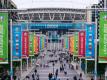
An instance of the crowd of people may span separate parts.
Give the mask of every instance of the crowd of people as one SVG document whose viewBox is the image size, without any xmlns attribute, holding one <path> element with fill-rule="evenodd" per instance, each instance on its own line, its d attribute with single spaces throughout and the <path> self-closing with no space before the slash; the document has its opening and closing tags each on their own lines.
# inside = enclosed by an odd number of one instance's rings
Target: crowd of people
<svg viewBox="0 0 107 80">
<path fill-rule="evenodd" d="M 53 51 L 53 55 L 49 56 L 50 57 L 58 57 L 57 61 L 55 61 L 53 66 L 55 66 L 57 64 L 61 65 L 58 67 L 60 68 L 55 69 L 55 74 L 54 72 L 50 72 L 48 75 L 48 80 L 61 80 L 59 75 L 60 73 L 65 75 L 62 75 L 66 77 L 66 79 L 64 80 L 71 80 L 71 78 L 69 77 L 67 79 L 68 74 L 69 75 L 68 72 L 69 74 L 68 69 L 70 70 L 74 70 L 74 67 L 70 62 L 69 58 L 63 57 L 55 53 L 58 53 L 55 51 Z M 32 80 L 40 80 L 40 76 L 37 70 L 38 69 L 35 69 L 33 74 L 32 75 Z M 83 80 L 83 77 L 81 72 L 79 78 L 80 79 L 78 79 L 77 75 L 74 76 L 72 80 L 78 80 Z M 26 76 L 26 80 L 30 80 L 30 77 L 28 76 Z M 50 62 L 48 65 L 49 68 L 49 64 L 52 64 L 54 62 L 47 61 Z M 45 69 L 46 66 L 42 66 L 42 69 L 44 67 Z M 45 65 L 43 64 L 42 64 L 40 65 Z"/>
<path fill-rule="evenodd" d="M 32 76 L 32 80 L 40 80 L 39 75 L 37 71 L 37 69 L 35 69 L 33 74 L 30 76 Z M 28 76 L 26 76 L 26 80 L 30 80 L 30 77 Z"/>
</svg>

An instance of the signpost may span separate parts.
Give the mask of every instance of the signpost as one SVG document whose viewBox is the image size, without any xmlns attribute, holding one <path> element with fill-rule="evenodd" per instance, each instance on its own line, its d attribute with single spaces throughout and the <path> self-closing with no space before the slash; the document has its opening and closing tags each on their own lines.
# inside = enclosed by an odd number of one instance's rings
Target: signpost
<svg viewBox="0 0 107 80">
<path fill-rule="evenodd" d="M 27 71 L 28 69 L 28 64 L 29 52 L 29 32 L 27 31 L 22 31 L 22 58 L 25 58 L 27 61 Z"/>
<path fill-rule="evenodd" d="M 28 31 L 22 31 L 22 58 L 28 58 L 29 56 L 29 44 L 28 46 L 29 42 L 29 35 Z"/>
</svg>

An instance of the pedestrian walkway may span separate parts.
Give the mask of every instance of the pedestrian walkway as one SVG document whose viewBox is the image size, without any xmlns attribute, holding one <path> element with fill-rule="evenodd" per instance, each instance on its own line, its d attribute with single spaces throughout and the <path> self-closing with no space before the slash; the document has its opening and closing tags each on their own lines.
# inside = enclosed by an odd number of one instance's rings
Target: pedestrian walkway
<svg viewBox="0 0 107 80">
<path fill-rule="evenodd" d="M 75 71 L 79 74 L 82 73 L 83 75 L 83 79 L 86 80 L 91 80 L 91 78 L 86 75 L 82 70 L 83 69 L 81 69 L 79 64 L 75 62 L 71 62 L 71 63 L 74 67 Z M 76 66 L 77 64 L 79 66 L 77 71 Z"/>
<path fill-rule="evenodd" d="M 73 80 L 73 78 L 76 74 L 77 78 L 79 78 L 79 74 L 74 70 L 70 69 L 68 64 L 64 62 L 66 66 L 64 70 L 67 72 L 67 75 L 64 74 L 64 71 L 60 72 L 60 64 L 59 59 L 55 64 L 53 68 L 53 63 L 48 61 L 54 60 L 53 59 L 53 58 L 56 59 L 56 57 L 55 55 L 52 59 L 50 56 L 48 55 L 53 53 L 51 52 L 46 52 L 48 53 L 45 57 L 44 55 L 44 59 L 41 59 L 41 65 L 43 66 L 36 67 L 37 71 L 37 74 L 39 74 L 39 80 L 48 80 L 48 74 L 50 73 L 55 74 L 56 69 L 58 69 L 58 79 L 63 80 L 68 80 L 66 79 Z M 29 72 L 25 73 L 26 74 L 31 78 L 28 80 L 33 80 L 32 77 L 32 76 L 34 73 L 35 72 L 30 69 Z M 49 62 L 47 68 L 46 66 L 44 67 L 45 64 L 47 64 L 47 62 Z M 33 66 L 32 70 L 34 68 Z M 36 77 L 35 78 L 36 80 Z"/>
<path fill-rule="evenodd" d="M 72 69 L 70 68 L 68 63 L 67 63 L 65 59 L 61 59 L 64 60 L 62 62 L 64 63 L 62 63 L 58 60 L 59 61 L 55 62 L 54 68 L 53 66 L 53 62 L 48 62 L 54 59 L 52 58 L 56 59 L 56 58 L 55 54 L 54 57 L 51 58 L 49 55 L 53 53 L 52 52 L 48 52 L 47 50 L 47 53 L 42 59 L 38 58 L 40 61 L 41 59 L 40 63 L 41 65 L 37 67 L 35 66 L 34 66 L 30 68 L 29 69 L 27 72 L 23 72 L 23 74 L 21 80 L 26 80 L 25 77 L 28 76 L 30 77 L 29 80 L 33 80 L 32 78 L 33 78 L 32 76 L 34 75 L 34 79 L 35 80 L 38 80 L 36 78 L 38 77 L 36 77 L 38 73 L 39 77 L 39 80 L 48 80 L 48 76 L 50 72 L 51 73 L 55 75 L 56 69 L 58 69 L 58 79 L 63 80 L 68 80 L 66 79 L 73 80 L 73 77 L 76 76 L 77 78 L 78 80 L 79 78 L 79 74 L 82 73 L 83 75 L 83 80 L 90 80 L 90 78 L 88 79 L 84 73 L 80 68 L 79 66 L 77 71 L 76 69 L 76 65 L 80 66 L 78 65 L 80 64 L 73 62 L 70 63 L 74 66 L 74 69 Z M 65 64 L 64 69 L 64 71 L 60 71 L 60 68 L 61 64 Z M 35 67 L 37 70 L 37 74 L 35 74 L 34 69 L 35 71 Z M 64 72 L 65 72 L 66 70 L 67 74 L 66 76 Z M 48 66 L 46 66 L 47 63 Z M 43 55 L 42 53 L 41 55 Z"/>
<path fill-rule="evenodd" d="M 33 67 L 29 67 L 27 71 L 22 72 L 21 79 L 22 80 L 24 80 L 25 79 L 28 74 L 29 76 L 29 72 L 30 73 L 34 70 L 35 66 L 31 66 Z"/>
</svg>

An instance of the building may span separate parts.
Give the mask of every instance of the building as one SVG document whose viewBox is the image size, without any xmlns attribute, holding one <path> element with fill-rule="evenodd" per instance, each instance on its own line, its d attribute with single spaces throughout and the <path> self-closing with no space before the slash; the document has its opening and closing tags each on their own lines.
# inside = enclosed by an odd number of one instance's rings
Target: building
<svg viewBox="0 0 107 80">
<path fill-rule="evenodd" d="M 86 10 L 87 15 L 86 13 L 87 17 L 87 22 L 91 23 L 89 22 L 95 22 L 95 20 L 98 16 L 98 11 L 94 9 L 96 8 L 99 8 L 98 4 L 94 4 L 92 5 L 87 7 L 87 12 Z M 93 10 L 90 10 L 91 9 Z"/>
<path fill-rule="evenodd" d="M 98 8 L 107 8 L 107 0 L 99 0 L 98 6 L 100 7 Z"/>
<path fill-rule="evenodd" d="M 13 1 L 11 0 L 0 0 L 0 9 L 16 9 L 17 7 Z"/>
</svg>

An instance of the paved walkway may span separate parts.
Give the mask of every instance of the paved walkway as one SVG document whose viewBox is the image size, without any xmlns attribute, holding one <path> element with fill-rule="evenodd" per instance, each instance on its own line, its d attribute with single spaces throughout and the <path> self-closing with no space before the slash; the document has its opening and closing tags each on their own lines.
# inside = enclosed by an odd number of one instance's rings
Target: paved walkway
<svg viewBox="0 0 107 80">
<path fill-rule="evenodd" d="M 82 73 L 83 75 L 83 79 L 86 80 L 91 80 L 91 78 L 86 75 L 81 69 L 79 66 L 78 70 L 76 70 L 76 65 L 80 66 L 79 65 L 80 64 L 73 62 L 70 63 L 74 66 L 75 71 L 79 74 Z"/>
<path fill-rule="evenodd" d="M 21 79 L 22 80 L 24 80 L 27 75 L 29 75 L 29 73 L 30 73 L 34 70 L 35 66 L 31 66 L 33 67 L 28 67 L 30 68 L 26 71 L 22 72 Z"/>
<path fill-rule="evenodd" d="M 56 62 L 53 70 L 53 66 L 51 62 L 50 64 L 49 62 L 48 67 L 42 67 L 44 66 L 38 67 L 36 67 L 34 66 L 30 68 L 29 69 L 27 72 L 24 72 L 22 77 L 21 80 L 27 80 L 25 78 L 27 75 L 31 78 L 28 80 L 33 80 L 32 77 L 32 76 L 34 73 L 34 68 L 38 69 L 37 70 L 37 74 L 39 74 L 40 80 L 48 80 L 48 75 L 49 73 L 53 73 L 54 70 L 54 74 L 57 68 L 59 73 L 58 75 L 58 78 L 61 80 L 65 80 L 70 79 L 68 80 L 73 80 L 73 78 L 76 74 L 77 78 L 79 78 L 79 74 L 82 73 L 83 74 L 83 78 L 84 80 L 88 80 L 85 75 L 80 69 L 80 67 L 77 71 L 76 68 L 75 68 L 77 64 L 77 63 L 72 62 L 71 64 L 73 65 L 75 69 L 74 70 L 70 69 L 69 70 L 69 65 L 65 62 L 64 62 L 66 66 L 64 67 L 66 67 L 65 70 L 66 72 L 67 70 L 67 75 L 64 74 L 64 72 L 60 72 L 60 63 L 58 60 L 57 64 Z M 41 59 L 37 59 L 41 62 L 38 62 L 42 64 L 41 65 L 47 64 L 47 62 L 54 59 L 58 59 L 60 57 L 56 56 L 50 57 L 49 55 L 53 53 L 51 52 L 45 52 L 43 53 L 48 53 L 44 56 L 45 57 Z M 36 76 L 35 75 L 35 80 L 36 80 Z"/>
</svg>

